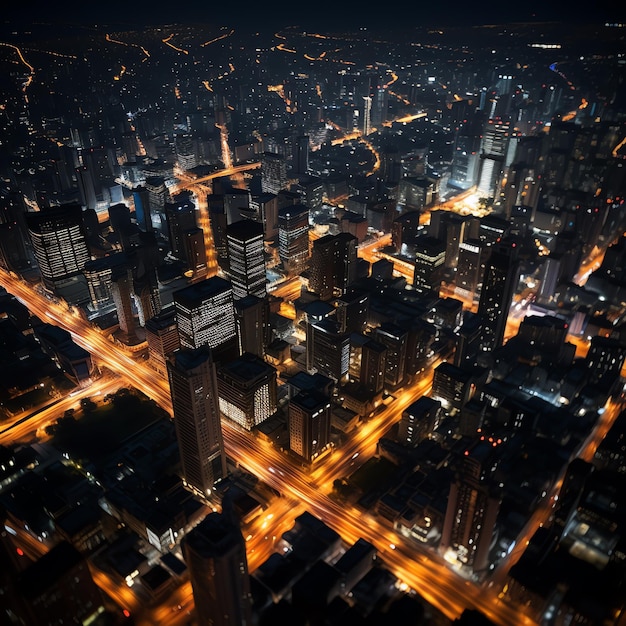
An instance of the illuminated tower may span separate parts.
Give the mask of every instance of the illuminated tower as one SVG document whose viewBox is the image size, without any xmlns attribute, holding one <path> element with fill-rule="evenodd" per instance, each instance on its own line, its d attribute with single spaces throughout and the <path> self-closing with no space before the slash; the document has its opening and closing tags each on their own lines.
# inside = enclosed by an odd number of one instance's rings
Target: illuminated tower
<svg viewBox="0 0 626 626">
<path fill-rule="evenodd" d="M 215 484 L 226 476 L 227 472 L 220 418 L 215 364 L 212 358 L 210 349 L 205 346 L 194 350 L 182 349 L 175 351 L 167 366 L 172 402 L 174 423 L 179 446 L 183 485 L 193 493 L 205 499 L 211 495 Z"/>
<path fill-rule="evenodd" d="M 287 164 L 285 158 L 279 154 L 271 152 L 263 152 L 261 159 L 261 184 L 263 193 L 271 193 L 278 194 L 279 190 L 287 188 Z"/>
<path fill-rule="evenodd" d="M 165 210 L 168 228 L 168 234 L 171 254 L 180 260 L 186 260 L 185 254 L 186 252 L 185 244 L 186 232 L 190 230 L 195 230 L 197 226 L 195 211 L 195 206 L 188 192 L 176 194 L 171 203 L 166 203 Z"/>
<path fill-rule="evenodd" d="M 364 136 L 370 135 L 371 129 L 371 116 L 372 100 L 371 96 L 363 96 L 364 104 L 363 123 L 362 132 Z"/>
<path fill-rule="evenodd" d="M 219 404 L 221 412 L 246 430 L 250 430 L 270 417 L 277 411 L 277 376 L 275 368 L 254 354 L 245 353 L 238 358 L 221 365 L 217 373 L 219 396 Z"/>
<path fill-rule="evenodd" d="M 199 624 L 215 626 L 252 626 L 252 603 L 245 542 L 238 523 L 227 513 L 211 513 L 182 539 L 182 547 L 183 553 L 189 572 Z"/>
<path fill-rule="evenodd" d="M 201 281 L 174 292 L 173 298 L 181 347 L 196 348 L 205 345 L 209 346 L 214 352 L 215 359 L 223 353 L 232 354 L 234 349 L 237 353 L 236 328 L 232 287 L 230 282 L 216 276 Z"/>
<path fill-rule="evenodd" d="M 80 303 L 87 302 L 89 298 L 85 277 L 81 274 L 85 264 L 90 258 L 85 232 L 81 206 L 77 204 L 68 204 L 26 214 L 26 220 L 35 255 L 45 287 L 71 302 Z"/>
<path fill-rule="evenodd" d="M 458 562 L 476 572 L 483 572 L 488 565 L 488 555 L 500 506 L 500 497 L 489 480 L 490 471 L 496 466 L 492 443 L 480 441 L 465 452 L 459 465 L 455 479 L 451 484 L 440 544 L 440 551 L 454 556 Z"/>
<path fill-rule="evenodd" d="M 316 390 L 300 391 L 289 402 L 288 422 L 289 428 L 289 449 L 309 463 L 313 461 L 330 443 L 331 402 L 326 395 Z"/>
<path fill-rule="evenodd" d="M 486 264 L 478 308 L 478 313 L 483 319 L 481 342 L 481 348 L 483 352 L 492 350 L 502 345 L 509 311 L 512 299 L 516 289 L 519 276 L 518 250 L 514 241 L 504 240 L 493 246 L 493 250 Z"/>
<path fill-rule="evenodd" d="M 297 274 L 304 270 L 307 264 L 309 256 L 309 208 L 301 204 L 296 204 L 279 209 L 278 216 L 279 255 L 284 268 L 289 274 Z"/>
<path fill-rule="evenodd" d="M 264 253 L 263 227 L 260 223 L 249 220 L 241 220 L 227 226 L 227 246 L 229 262 L 229 273 L 233 291 L 233 296 L 235 300 L 251 295 L 262 298 L 266 295 L 266 271 Z"/>
<path fill-rule="evenodd" d="M 337 235 L 327 235 L 313 242 L 310 261 L 310 274 L 309 287 L 310 291 L 318 295 L 321 300 L 329 300 L 334 296 L 338 296 L 345 293 L 350 284 L 354 282 L 356 275 L 357 251 L 357 238 L 348 233 L 341 233 Z"/>
</svg>

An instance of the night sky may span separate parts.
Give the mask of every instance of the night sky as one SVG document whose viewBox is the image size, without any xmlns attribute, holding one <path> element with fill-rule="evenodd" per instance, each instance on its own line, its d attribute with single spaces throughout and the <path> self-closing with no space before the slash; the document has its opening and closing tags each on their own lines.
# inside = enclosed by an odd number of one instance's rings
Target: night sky
<svg viewBox="0 0 626 626">
<path fill-rule="evenodd" d="M 112 0 L 69 0 L 58 2 L 47 0 L 35 0 L 31 2 L 14 1 L 3 9 L 1 18 L 6 25 L 36 21 L 88 24 L 100 23 L 113 24 L 133 28 L 153 24 L 201 22 L 245 28 L 272 28 L 292 25 L 331 28 L 384 28 L 404 26 L 446 26 L 516 22 L 562 21 L 582 23 L 589 22 L 622 21 L 626 19 L 626 10 L 623 3 L 602 0 L 584 5 L 579 3 L 535 0 L 515 2 L 496 0 L 483 1 L 435 0 L 431 2 L 400 0 L 388 3 L 348 0 L 310 0 L 305 2 L 281 0 L 257 1 L 246 0 L 218 2 L 207 0 L 188 0 L 183 2 L 138 0 L 134 1 Z"/>
</svg>

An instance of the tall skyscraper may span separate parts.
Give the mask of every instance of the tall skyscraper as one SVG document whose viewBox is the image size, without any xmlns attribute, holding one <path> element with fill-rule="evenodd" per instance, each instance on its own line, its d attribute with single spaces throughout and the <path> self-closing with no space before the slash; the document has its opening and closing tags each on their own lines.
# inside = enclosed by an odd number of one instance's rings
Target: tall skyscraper
<svg viewBox="0 0 626 626">
<path fill-rule="evenodd" d="M 249 431 L 270 417 L 277 411 L 277 376 L 275 368 L 256 355 L 245 353 L 243 355 L 220 366 L 217 373 L 220 411 L 227 417 Z"/>
<path fill-rule="evenodd" d="M 492 444 L 488 442 L 479 441 L 466 451 L 459 465 L 455 479 L 451 484 L 440 544 L 441 552 L 450 551 L 459 563 L 476 572 L 483 571 L 487 567 L 489 550 L 500 505 L 500 500 L 496 490 L 489 479 L 489 475 L 496 463 L 493 459 L 494 454 Z"/>
<path fill-rule="evenodd" d="M 264 152 L 261 157 L 261 183 L 262 191 L 266 193 L 271 193 L 278 194 L 279 190 L 287 188 L 287 164 L 285 159 L 281 154 L 270 152 Z"/>
<path fill-rule="evenodd" d="M 262 298 L 266 295 L 266 271 L 264 255 L 264 234 L 262 224 L 249 220 L 240 220 L 227 226 L 228 269 L 233 291 L 233 296 L 235 300 L 251 295 Z"/>
<path fill-rule="evenodd" d="M 325 301 L 329 300 L 334 296 L 339 296 L 345 293 L 347 289 L 354 281 L 356 277 L 357 251 L 357 238 L 347 233 L 341 233 L 337 235 L 327 235 L 314 241 L 310 261 L 310 269 L 309 290 L 317 295 L 320 299 Z"/>
<path fill-rule="evenodd" d="M 307 462 L 312 462 L 328 447 L 330 440 L 331 407 L 329 398 L 318 390 L 309 390 L 300 392 L 289 400 L 288 420 L 289 430 L 289 446 L 292 451 Z"/>
<path fill-rule="evenodd" d="M 286 272 L 290 274 L 297 274 L 304 270 L 307 264 L 309 256 L 309 208 L 301 204 L 296 204 L 279 209 L 278 218 L 279 256 Z"/>
<path fill-rule="evenodd" d="M 201 280 L 207 277 L 208 270 L 203 228 L 192 228 L 184 232 L 183 237 L 186 264 L 188 269 L 186 274 L 192 282 Z"/>
<path fill-rule="evenodd" d="M 319 321 L 306 323 L 306 355 L 307 371 L 312 372 L 318 372 L 333 379 L 337 382 L 345 382 L 348 373 L 350 357 L 350 334 L 340 332 L 340 325 L 332 319 L 323 319 Z"/>
<path fill-rule="evenodd" d="M 237 333 L 239 344 L 239 351 L 241 354 L 248 352 L 260 357 L 264 356 L 266 346 L 270 340 L 270 334 L 269 317 L 270 313 L 269 306 L 267 299 L 250 295 L 235 301 L 235 310 Z"/>
<path fill-rule="evenodd" d="M 189 193 L 180 193 L 172 198 L 172 203 L 165 203 L 165 212 L 167 221 L 169 242 L 172 255 L 179 259 L 186 261 L 185 235 L 187 231 L 196 229 L 197 225 L 195 212 L 196 208 Z"/>
<path fill-rule="evenodd" d="M 35 255 L 41 274 L 44 286 L 69 301 L 78 304 L 86 303 L 89 299 L 86 281 L 82 273 L 85 264 L 90 258 L 85 232 L 81 207 L 77 204 L 67 204 L 36 212 L 26 213 L 26 220 Z"/>
<path fill-rule="evenodd" d="M 501 123 L 490 119 L 487 124 L 483 133 L 480 160 L 480 169 L 477 186 L 478 192 L 482 197 L 495 198 L 499 192 L 510 137 L 509 128 L 509 123 Z"/>
<path fill-rule="evenodd" d="M 509 311 L 513 295 L 516 289 L 519 276 L 518 248 L 515 241 L 503 240 L 495 246 L 486 264 L 485 271 L 478 308 L 478 313 L 483 319 L 481 346 L 483 352 L 492 350 L 502 345 Z"/>
<path fill-rule="evenodd" d="M 415 264 L 413 285 L 418 289 L 425 291 L 432 291 L 438 294 L 441 284 L 445 267 L 446 249 L 446 245 L 443 240 L 427 235 L 422 235 L 415 239 L 414 247 L 415 251 Z"/>
<path fill-rule="evenodd" d="M 226 476 L 227 472 L 220 418 L 216 372 L 210 349 L 204 346 L 194 350 L 183 349 L 177 350 L 167 364 L 168 374 L 172 400 L 174 423 L 179 446 L 183 484 L 188 489 L 200 497 L 206 499 L 211 495 L 215 484 Z"/>
<path fill-rule="evenodd" d="M 213 351 L 230 353 L 236 346 L 236 330 L 234 306 L 232 288 L 230 282 L 216 276 L 196 283 L 177 291 L 173 295 L 177 323 L 181 347 L 196 348 L 207 344 Z M 213 354 L 217 358 L 219 354 Z"/>
<path fill-rule="evenodd" d="M 147 320 L 145 326 L 145 330 L 146 340 L 148 345 L 149 365 L 162 375 L 167 377 L 167 363 L 169 355 L 180 347 L 179 339 L 174 308 L 171 306 L 164 309 L 157 315 Z"/>
<path fill-rule="evenodd" d="M 182 545 L 183 553 L 189 572 L 199 624 L 215 626 L 252 626 L 252 604 L 245 542 L 238 523 L 227 512 L 210 514 L 183 538 Z"/>
</svg>

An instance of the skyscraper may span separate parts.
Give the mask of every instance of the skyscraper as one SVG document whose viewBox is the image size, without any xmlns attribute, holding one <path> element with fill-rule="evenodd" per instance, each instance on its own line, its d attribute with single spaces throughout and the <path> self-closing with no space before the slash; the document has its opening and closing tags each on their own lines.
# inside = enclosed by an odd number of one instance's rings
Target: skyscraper
<svg viewBox="0 0 626 626">
<path fill-rule="evenodd" d="M 174 423 L 179 446 L 183 483 L 187 489 L 204 499 L 211 495 L 215 483 L 224 478 L 227 473 L 219 410 L 216 371 L 210 349 L 205 346 L 194 350 L 182 349 L 176 351 L 167 363 L 168 375 L 172 399 Z"/>
<path fill-rule="evenodd" d="M 482 351 L 490 351 L 502 345 L 509 311 L 513 295 L 516 289 L 519 276 L 518 249 L 515 241 L 503 240 L 494 247 L 486 265 L 478 308 L 478 313 L 483 319 L 481 346 Z"/>
<path fill-rule="evenodd" d="M 301 204 L 296 204 L 279 209 L 278 218 L 279 256 L 286 272 L 290 274 L 298 274 L 306 267 L 309 256 L 309 208 Z"/>
<path fill-rule="evenodd" d="M 337 235 L 327 235 L 314 241 L 310 261 L 310 271 L 309 290 L 314 293 L 322 300 L 328 301 L 334 296 L 338 296 L 344 294 L 349 286 L 353 283 L 356 277 L 357 249 L 357 238 L 348 233 L 341 233 Z"/>
<path fill-rule="evenodd" d="M 232 286 L 229 282 L 219 277 L 215 276 L 196 283 L 177 291 L 173 295 L 177 323 L 181 346 L 189 348 L 197 348 L 203 345 L 208 345 L 214 352 L 215 357 L 223 351 L 229 352 L 236 347 L 236 330 Z"/>
<path fill-rule="evenodd" d="M 195 212 L 195 206 L 191 198 L 189 193 L 179 193 L 173 198 L 171 203 L 165 203 L 165 210 L 168 228 L 168 234 L 171 254 L 179 259 L 186 261 L 185 233 L 190 230 L 195 230 L 197 227 Z"/>
<path fill-rule="evenodd" d="M 289 403 L 288 421 L 289 427 L 289 447 L 296 454 L 308 462 L 313 461 L 320 453 L 326 449 L 330 442 L 331 407 L 329 397 L 317 390 L 302 391 L 292 398 Z"/>
<path fill-rule="evenodd" d="M 85 264 L 90 258 L 85 232 L 81 207 L 77 204 L 67 204 L 35 212 L 26 214 L 27 224 L 35 255 L 41 274 L 44 286 L 69 301 L 78 304 L 86 303 L 89 298 L 86 281 L 82 273 Z"/>
<path fill-rule="evenodd" d="M 466 451 L 460 462 L 455 479 L 451 484 L 440 544 L 441 552 L 451 551 L 458 562 L 470 568 L 475 572 L 482 571 L 487 567 L 489 550 L 500 505 L 500 500 L 497 492 L 489 478 L 490 473 L 496 465 L 494 449 L 489 442 L 479 441 Z"/>
<path fill-rule="evenodd" d="M 277 411 L 277 376 L 275 368 L 256 355 L 245 353 L 238 358 L 230 361 L 219 367 L 217 374 L 220 410 L 227 417 L 249 431 L 270 417 Z"/>
<path fill-rule="evenodd" d="M 245 542 L 238 523 L 227 513 L 211 513 L 206 518 L 184 537 L 182 544 L 183 553 L 189 572 L 199 624 L 217 626 L 252 626 L 252 605 Z"/>
<path fill-rule="evenodd" d="M 415 265 L 413 285 L 420 290 L 429 291 L 433 291 L 438 294 L 441 284 L 445 267 L 446 249 L 446 245 L 443 240 L 427 235 L 421 235 L 415 239 Z"/>
<path fill-rule="evenodd" d="M 251 295 L 262 298 L 266 295 L 266 271 L 264 255 L 263 225 L 250 220 L 240 220 L 227 226 L 227 244 L 229 273 L 233 291 L 233 296 L 235 300 Z"/>
<path fill-rule="evenodd" d="M 282 189 L 287 188 L 287 166 L 285 158 L 281 154 L 270 152 L 264 152 L 261 157 L 261 181 L 262 191 L 266 193 L 272 193 L 276 194 Z"/>
</svg>

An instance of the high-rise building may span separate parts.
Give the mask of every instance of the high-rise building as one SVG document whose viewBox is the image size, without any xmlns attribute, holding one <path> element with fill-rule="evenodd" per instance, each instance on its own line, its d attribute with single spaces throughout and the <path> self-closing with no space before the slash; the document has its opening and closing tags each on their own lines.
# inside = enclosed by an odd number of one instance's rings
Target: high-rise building
<svg viewBox="0 0 626 626">
<path fill-rule="evenodd" d="M 309 135 L 299 135 L 294 138 L 293 161 L 293 170 L 299 174 L 305 174 L 308 172 L 309 162 Z"/>
<path fill-rule="evenodd" d="M 446 245 L 443 240 L 427 235 L 421 235 L 414 241 L 415 257 L 415 264 L 413 284 L 417 289 L 425 291 L 432 291 L 438 294 L 441 284 L 445 267 L 446 249 Z"/>
<path fill-rule="evenodd" d="M 306 323 L 306 355 L 307 371 L 312 372 L 318 372 L 340 383 L 345 381 L 348 373 L 350 358 L 350 333 L 342 333 L 339 325 L 335 320 L 329 319 L 321 319 L 323 320 Z"/>
<path fill-rule="evenodd" d="M 487 255 L 485 251 L 487 247 L 478 239 L 469 239 L 459 244 L 459 253 L 457 269 L 455 280 L 455 286 L 463 293 L 473 297 L 484 274 L 484 260 Z"/>
<path fill-rule="evenodd" d="M 422 396 L 406 408 L 402 413 L 398 428 L 398 440 L 403 443 L 410 446 L 415 446 L 435 430 L 438 426 L 441 408 L 441 402 L 427 396 Z"/>
<path fill-rule="evenodd" d="M 483 319 L 481 346 L 483 352 L 492 350 L 502 345 L 511 302 L 516 289 L 519 276 L 519 266 L 517 242 L 509 240 L 504 240 L 495 246 L 486 264 L 478 309 L 478 313 Z"/>
<path fill-rule="evenodd" d="M 309 209 L 306 205 L 296 204 L 279 209 L 278 218 L 279 256 L 285 270 L 289 274 L 299 274 L 306 268 L 309 256 Z"/>
<path fill-rule="evenodd" d="M 238 522 L 227 512 L 210 514 L 183 538 L 182 543 L 183 554 L 188 568 L 198 620 L 198 624 L 216 626 L 252 626 L 252 602 L 245 542 Z"/>
<path fill-rule="evenodd" d="M 81 207 L 77 204 L 68 204 L 26 214 L 26 220 L 35 255 L 41 274 L 44 286 L 72 303 L 81 304 L 88 302 L 89 298 L 86 281 L 82 273 L 86 263 L 90 258 L 86 237 Z"/>
<path fill-rule="evenodd" d="M 133 198 L 135 213 L 135 219 L 141 231 L 148 232 L 153 230 L 152 217 L 150 199 L 150 192 L 146 186 L 140 186 L 133 189 Z"/>
<path fill-rule="evenodd" d="M 289 437 L 289 444 L 290 450 L 306 461 L 312 463 L 330 444 L 331 407 L 329 398 L 318 390 L 309 390 L 300 392 L 290 399 L 288 413 Z"/>
<path fill-rule="evenodd" d="M 92 623 L 104 610 L 104 600 L 100 590 L 93 580 L 86 557 L 66 541 L 62 541 L 31 565 L 18 576 L 17 585 L 20 606 L 16 607 L 19 621 L 15 621 L 5 613 L 6 624 L 83 624 Z M 11 611 L 13 617 L 18 617 Z"/>
<path fill-rule="evenodd" d="M 196 208 L 188 192 L 181 192 L 173 197 L 171 202 L 165 204 L 165 211 L 168 228 L 168 235 L 171 254 L 177 258 L 186 261 L 185 235 L 187 231 L 197 229 L 196 214 Z"/>
<path fill-rule="evenodd" d="M 372 336 L 376 341 L 386 347 L 385 374 L 385 387 L 389 390 L 395 390 L 405 382 L 405 376 L 406 354 L 408 338 L 408 332 L 400 326 L 389 322 L 385 322 L 373 331 Z"/>
<path fill-rule="evenodd" d="M 361 350 L 361 359 L 359 377 L 359 382 L 370 392 L 377 394 L 383 391 L 385 383 L 386 360 L 387 354 L 387 347 L 381 343 L 372 339 L 369 339 L 363 343 Z"/>
<path fill-rule="evenodd" d="M 136 325 L 135 316 L 133 308 L 132 289 L 132 276 L 130 270 L 127 266 L 122 265 L 115 268 L 112 274 L 111 281 L 111 287 L 113 300 L 117 315 L 121 337 L 124 342 L 134 342 L 136 339 Z"/>
<path fill-rule="evenodd" d="M 509 123 L 498 122 L 490 119 L 483 133 L 480 158 L 480 170 L 477 185 L 477 192 L 483 197 L 494 199 L 498 196 L 508 149 L 508 145 L 510 137 L 509 128 Z"/>
<path fill-rule="evenodd" d="M 259 219 L 263 225 L 264 231 L 264 238 L 267 240 L 275 240 L 278 235 L 278 195 L 269 193 L 262 193 L 257 199 Z"/>
<path fill-rule="evenodd" d="M 180 347 L 175 311 L 173 305 L 163 309 L 160 313 L 146 321 L 145 328 L 146 341 L 148 346 L 149 365 L 162 375 L 167 377 L 167 367 L 168 357 L 176 350 Z"/>
<path fill-rule="evenodd" d="M 186 264 L 188 268 L 186 275 L 189 275 L 189 279 L 193 282 L 206 278 L 208 271 L 204 233 L 203 229 L 199 228 L 192 228 L 187 230 L 183 233 L 184 253 Z"/>
<path fill-rule="evenodd" d="M 198 496 L 205 499 L 211 496 L 215 484 L 226 477 L 227 471 L 220 417 L 216 373 L 216 367 L 209 348 L 204 346 L 194 350 L 182 349 L 175 351 L 167 365 L 172 400 L 173 416 L 179 447 L 182 479 L 185 487 Z"/>
<path fill-rule="evenodd" d="M 279 190 L 287 188 L 287 164 L 285 158 L 280 154 L 272 152 L 264 152 L 261 157 L 261 183 L 262 191 L 266 193 L 271 193 L 278 194 Z"/>
<path fill-rule="evenodd" d="M 145 182 L 145 186 L 148 192 L 150 207 L 156 211 L 164 211 L 165 205 L 170 200 L 170 195 L 164 178 L 159 176 L 151 176 L 146 178 Z"/>
<path fill-rule="evenodd" d="M 269 342 L 269 335 L 270 331 L 269 322 L 269 304 L 267 299 L 250 295 L 235 301 L 235 313 L 239 350 L 241 354 L 248 352 L 262 358 L 264 357 L 265 349 Z"/>
<path fill-rule="evenodd" d="M 476 572 L 484 571 L 488 564 L 488 555 L 500 504 L 500 499 L 496 489 L 490 484 L 489 475 L 495 465 L 493 458 L 495 454 L 491 443 L 480 441 L 464 452 L 455 479 L 451 484 L 440 544 L 440 549 L 444 554 L 449 553 L 458 562 Z"/>
<path fill-rule="evenodd" d="M 92 171 L 85 165 L 81 165 L 75 169 L 76 179 L 78 185 L 81 204 L 88 209 L 97 209 L 97 197 L 96 182 Z"/>
<path fill-rule="evenodd" d="M 316 240 L 313 243 L 309 267 L 309 291 L 317 295 L 320 300 L 329 301 L 333 296 L 343 295 L 356 278 L 357 250 L 357 238 L 347 233 L 341 233 L 336 235 L 327 235 Z"/>
<path fill-rule="evenodd" d="M 215 276 L 190 285 L 173 293 L 173 300 L 175 308 L 177 324 L 181 347 L 196 348 L 207 344 L 214 352 L 214 356 L 218 359 L 218 353 L 232 353 L 233 347 L 236 351 L 236 329 L 232 285 L 225 279 Z"/>
<path fill-rule="evenodd" d="M 238 358 L 223 364 L 218 368 L 217 376 L 219 393 L 219 404 L 221 412 L 227 417 L 245 429 L 250 430 L 270 417 L 277 411 L 277 377 L 275 368 L 256 355 L 245 353 Z"/>
<path fill-rule="evenodd" d="M 266 295 L 266 269 L 264 255 L 264 234 L 262 224 L 249 220 L 240 220 L 229 225 L 226 230 L 228 257 L 228 269 L 233 291 L 234 300 L 250 295 L 262 298 Z"/>
</svg>

